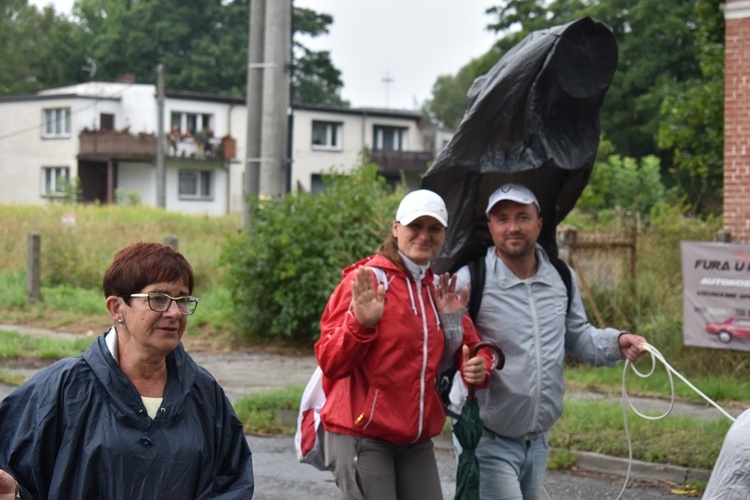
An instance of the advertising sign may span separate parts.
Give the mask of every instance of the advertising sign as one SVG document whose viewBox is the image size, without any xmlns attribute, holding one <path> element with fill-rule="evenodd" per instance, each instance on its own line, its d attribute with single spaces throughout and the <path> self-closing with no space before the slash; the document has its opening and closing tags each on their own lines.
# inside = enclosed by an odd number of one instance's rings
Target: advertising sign
<svg viewBox="0 0 750 500">
<path fill-rule="evenodd" d="M 750 245 L 742 245 L 727 243 L 701 242 L 681 242 L 683 285 L 683 336 L 685 345 L 711 348 L 750 351 Z"/>
</svg>

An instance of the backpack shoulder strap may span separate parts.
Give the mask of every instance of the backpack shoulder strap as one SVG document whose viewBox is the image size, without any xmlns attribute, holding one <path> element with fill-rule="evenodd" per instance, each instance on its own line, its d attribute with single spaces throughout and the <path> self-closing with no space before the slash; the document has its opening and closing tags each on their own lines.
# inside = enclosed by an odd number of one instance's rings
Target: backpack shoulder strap
<svg viewBox="0 0 750 500">
<path fill-rule="evenodd" d="M 486 266 L 485 257 L 482 255 L 470 261 L 468 265 L 471 281 L 468 312 L 473 321 L 475 321 L 482 302 L 482 297 L 486 276 Z"/>
<path fill-rule="evenodd" d="M 549 255 L 550 261 L 555 268 L 559 274 L 566 288 L 568 299 L 567 311 L 569 312 L 571 307 L 572 299 L 572 276 L 571 271 L 567 264 L 563 260 L 558 257 L 553 256 Z"/>
<path fill-rule="evenodd" d="M 378 282 L 380 284 L 384 286 L 384 290 L 387 291 L 389 286 L 387 275 L 385 271 L 381 268 L 372 266 L 365 266 L 373 271 Z"/>
</svg>

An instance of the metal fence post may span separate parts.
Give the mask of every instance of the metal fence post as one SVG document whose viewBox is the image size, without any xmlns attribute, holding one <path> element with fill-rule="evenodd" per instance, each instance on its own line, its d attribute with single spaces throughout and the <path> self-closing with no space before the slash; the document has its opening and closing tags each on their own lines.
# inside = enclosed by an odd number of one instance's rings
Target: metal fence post
<svg viewBox="0 0 750 500">
<path fill-rule="evenodd" d="M 41 284 L 41 238 L 39 232 L 29 232 L 27 238 L 27 274 L 26 278 L 27 290 L 27 301 L 30 305 L 39 300 L 41 296 L 40 292 Z"/>
<path fill-rule="evenodd" d="M 721 229 L 723 230 L 718 230 L 715 235 L 715 241 L 718 242 L 731 243 L 732 241 L 732 236 L 730 231 L 728 231 Z"/>
<path fill-rule="evenodd" d="M 179 249 L 178 248 L 178 243 L 179 241 L 177 236 L 173 235 L 167 235 L 164 240 L 164 244 L 171 247 L 175 250 Z"/>
</svg>

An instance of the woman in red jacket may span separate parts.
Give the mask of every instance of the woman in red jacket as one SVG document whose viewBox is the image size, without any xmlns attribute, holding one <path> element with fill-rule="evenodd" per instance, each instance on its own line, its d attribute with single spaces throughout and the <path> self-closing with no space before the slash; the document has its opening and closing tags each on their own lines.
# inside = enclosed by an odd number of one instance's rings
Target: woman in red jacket
<svg viewBox="0 0 750 500">
<path fill-rule="evenodd" d="M 442 431 L 445 421 L 444 406 L 435 384 L 438 373 L 454 363 L 459 366 L 467 384 L 484 384 L 492 361 L 482 355 L 469 359 L 469 349 L 480 339 L 465 311 L 468 293 L 465 288 L 458 297 L 455 291 L 455 279 L 446 274 L 439 277 L 437 288 L 429 264 L 439 253 L 445 240 L 448 212 L 441 197 L 432 191 L 420 190 L 407 194 L 400 203 L 390 238 L 379 247 L 375 254 L 344 269 L 342 281 L 330 297 L 321 321 L 321 337 L 315 346 L 316 357 L 323 372 L 326 403 L 320 415 L 325 429 L 326 464 L 330 467 L 344 498 L 362 500 L 418 500 L 443 498 L 433 447 L 432 438 Z"/>
</svg>

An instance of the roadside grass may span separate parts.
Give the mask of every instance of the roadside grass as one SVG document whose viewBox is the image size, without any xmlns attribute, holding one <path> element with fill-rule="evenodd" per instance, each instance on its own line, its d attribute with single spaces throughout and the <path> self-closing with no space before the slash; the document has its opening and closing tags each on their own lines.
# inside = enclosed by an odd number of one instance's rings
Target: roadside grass
<svg viewBox="0 0 750 500">
<path fill-rule="evenodd" d="M 686 379 L 707 396 L 719 404 L 729 402 L 750 403 L 750 381 L 728 375 L 692 375 L 689 367 L 684 368 L 673 366 Z M 613 367 L 598 367 L 577 363 L 574 368 L 568 367 L 565 373 L 566 383 L 569 389 L 593 391 L 619 395 L 622 387 L 623 363 Z M 629 366 L 626 376 L 626 388 L 629 393 L 656 397 L 669 398 L 671 393 L 668 375 L 665 367 L 658 360 L 653 375 L 641 379 Z M 679 399 L 695 402 L 706 402 L 703 398 L 674 374 L 673 376 L 675 395 Z M 645 375 L 651 370 L 650 354 L 645 354 L 635 365 L 639 372 Z"/>
<path fill-rule="evenodd" d="M 299 403 L 305 387 L 293 386 L 273 391 L 264 391 L 242 397 L 235 402 L 234 407 L 239 418 L 242 422 L 246 433 L 257 435 L 282 435 L 289 436 L 294 435 L 296 428 L 296 420 L 299 409 Z"/>
<path fill-rule="evenodd" d="M 79 355 L 91 345 L 91 339 L 85 338 L 71 340 L 37 337 L 22 334 L 15 332 L 0 331 L 0 359 L 17 358 L 31 358 L 49 360 L 53 361 L 66 357 Z"/>
<path fill-rule="evenodd" d="M 644 420 L 628 409 L 627 423 L 631 439 L 634 459 L 648 462 L 675 465 L 700 469 L 711 469 L 717 458 L 727 431 L 732 422 L 722 417 L 706 421 L 690 417 L 670 416 L 661 420 Z M 564 414 L 550 431 L 550 446 L 571 451 L 589 451 L 619 457 L 628 457 L 628 446 L 625 432 L 622 407 L 618 402 L 594 400 L 573 400 L 566 398 Z"/>
</svg>

